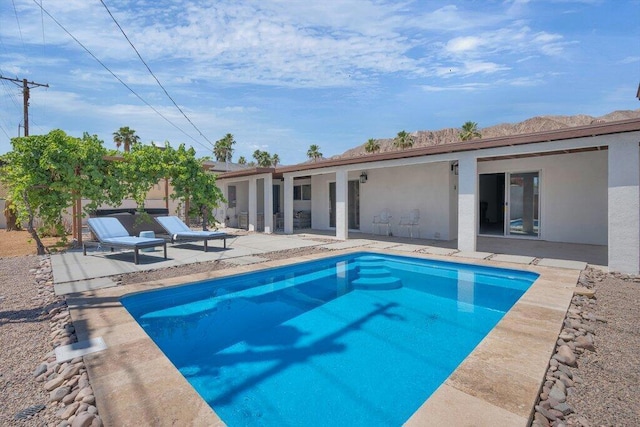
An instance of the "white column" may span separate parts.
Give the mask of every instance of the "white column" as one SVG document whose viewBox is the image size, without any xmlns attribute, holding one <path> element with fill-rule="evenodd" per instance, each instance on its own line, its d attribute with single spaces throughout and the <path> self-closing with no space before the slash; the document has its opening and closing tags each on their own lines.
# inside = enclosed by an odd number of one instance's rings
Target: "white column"
<svg viewBox="0 0 640 427">
<path fill-rule="evenodd" d="M 283 196 L 284 200 L 284 234 L 293 234 L 293 177 L 285 175 L 284 178 L 284 192 Z"/>
<path fill-rule="evenodd" d="M 220 217 L 216 217 L 216 219 L 223 227 L 227 227 L 230 225 L 227 223 L 226 216 L 227 218 L 229 208 L 228 203 L 221 203 L 219 209 L 216 210 L 220 213 Z M 225 182 L 221 184 L 217 184 L 220 188 L 224 197 L 228 202 L 228 184 L 229 183 Z"/>
<path fill-rule="evenodd" d="M 273 229 L 273 182 L 271 173 L 264 176 L 264 233 L 271 234 Z"/>
<path fill-rule="evenodd" d="M 473 153 L 462 153 L 459 159 L 458 191 L 458 249 L 461 251 L 476 251 L 477 199 L 476 195 L 477 187 L 477 161 Z"/>
<path fill-rule="evenodd" d="M 609 270 L 625 273 L 636 274 L 640 273 L 640 191 L 640 149 L 637 141 L 625 142 L 610 144 L 608 148 L 608 264 Z"/>
<path fill-rule="evenodd" d="M 336 237 L 341 240 L 347 240 L 348 236 L 348 175 L 346 171 L 341 170 L 336 172 Z"/>
<path fill-rule="evenodd" d="M 248 219 L 248 231 L 256 231 L 257 217 L 257 178 L 253 176 L 249 178 L 248 211 L 249 218 Z"/>
</svg>

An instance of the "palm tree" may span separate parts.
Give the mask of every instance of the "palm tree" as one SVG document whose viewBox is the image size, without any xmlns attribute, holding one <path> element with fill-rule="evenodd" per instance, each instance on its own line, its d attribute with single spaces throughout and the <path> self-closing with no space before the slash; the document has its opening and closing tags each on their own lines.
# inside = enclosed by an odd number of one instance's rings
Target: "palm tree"
<svg viewBox="0 0 640 427">
<path fill-rule="evenodd" d="M 376 140 L 372 138 L 370 138 L 365 145 L 365 151 L 368 153 L 375 153 L 375 152 L 380 150 L 380 143 Z"/>
<path fill-rule="evenodd" d="M 121 127 L 118 131 L 113 133 L 113 139 L 116 144 L 118 150 L 124 143 L 124 151 L 129 153 L 131 145 L 139 142 L 140 138 L 135 133 L 135 129 L 130 129 L 127 125 L 126 127 Z"/>
<path fill-rule="evenodd" d="M 478 129 L 478 125 L 476 122 L 468 121 L 463 124 L 463 125 L 459 134 L 460 140 L 465 141 L 470 140 L 476 138 L 482 138 L 481 134 Z"/>
<path fill-rule="evenodd" d="M 277 166 L 280 162 L 279 156 L 277 153 L 273 155 L 271 159 L 271 164 L 272 162 L 273 167 L 277 167 Z"/>
<path fill-rule="evenodd" d="M 314 162 L 318 159 L 323 157 L 323 155 L 320 151 L 319 152 L 320 148 L 317 144 L 311 144 L 307 152 L 307 154 L 308 158 L 313 160 Z"/>
<path fill-rule="evenodd" d="M 399 148 L 403 150 L 406 148 L 410 148 L 413 146 L 414 140 L 413 142 L 413 137 L 408 133 L 403 130 L 399 132 L 395 138 L 393 143 L 396 148 Z"/>
<path fill-rule="evenodd" d="M 247 162 L 245 157 L 244 156 L 240 156 L 238 160 L 238 164 L 245 165 Z"/>
<path fill-rule="evenodd" d="M 214 144 L 214 148 L 213 152 L 215 157 L 217 161 L 222 162 L 222 161 L 227 162 L 231 161 L 234 150 L 232 146 L 236 143 L 232 134 L 228 133 Z"/>
<path fill-rule="evenodd" d="M 255 150 L 253 154 L 253 157 L 256 161 L 258 166 L 261 167 L 270 167 L 272 164 L 272 157 L 267 151 Z"/>
</svg>

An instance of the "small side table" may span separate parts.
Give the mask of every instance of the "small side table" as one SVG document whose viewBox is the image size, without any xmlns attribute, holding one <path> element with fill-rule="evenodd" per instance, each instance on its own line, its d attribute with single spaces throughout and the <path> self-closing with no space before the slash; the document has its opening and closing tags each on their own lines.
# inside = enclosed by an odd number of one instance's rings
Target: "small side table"
<svg viewBox="0 0 640 427">
<path fill-rule="evenodd" d="M 139 237 L 151 238 L 155 238 L 155 234 L 154 231 L 142 231 L 139 233 Z M 142 252 L 151 252 L 155 251 L 155 248 L 154 247 L 151 247 L 147 248 L 143 248 L 139 250 Z"/>
</svg>

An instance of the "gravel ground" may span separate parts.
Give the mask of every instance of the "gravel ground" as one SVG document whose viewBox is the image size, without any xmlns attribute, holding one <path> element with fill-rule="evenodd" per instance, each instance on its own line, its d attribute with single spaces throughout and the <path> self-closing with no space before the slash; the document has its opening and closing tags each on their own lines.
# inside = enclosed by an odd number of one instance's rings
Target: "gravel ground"
<svg viewBox="0 0 640 427">
<path fill-rule="evenodd" d="M 638 311 L 640 304 L 640 278 L 606 274 L 591 269 L 586 276 L 589 281 L 588 286 L 596 289 L 595 314 L 605 322 L 598 322 L 595 332 L 596 351 L 581 354 L 576 372 L 583 381 L 567 400 L 576 410 L 569 425 L 594 426 L 640 426 L 640 377 L 638 370 L 640 363 L 640 326 Z M 33 371 L 51 351 L 49 320 L 46 314 L 52 302 L 34 282 L 34 271 L 39 265 L 39 256 L 0 258 L 0 426 L 29 426 L 58 425 L 51 408 L 45 409 L 26 420 L 14 420 L 15 414 L 31 405 L 47 404 L 48 396 L 42 385 L 34 380 Z M 213 262 L 143 273 L 135 273 L 118 277 L 120 285 L 216 269 L 228 268 L 229 264 Z M 292 251 L 285 251 L 262 255 L 270 259 L 279 259 L 323 251 L 317 247 Z"/>
<path fill-rule="evenodd" d="M 45 409 L 27 420 L 14 420 L 15 415 L 20 411 L 35 405 L 45 405 L 48 401 L 49 397 L 42 384 L 35 381 L 33 373 L 35 369 L 52 349 L 51 345 L 48 309 L 49 300 L 41 293 L 35 284 L 32 270 L 39 267 L 39 256 L 25 256 L 21 257 L 0 258 L 0 411 L 0 426 L 18 425 L 23 426 L 46 426 L 53 417 L 52 412 Z"/>
<path fill-rule="evenodd" d="M 567 402 L 576 409 L 576 414 L 583 416 L 588 421 L 590 426 L 640 426 L 640 316 L 638 312 L 640 305 L 640 277 L 633 277 L 607 274 L 590 269 L 586 276 L 592 287 L 596 290 L 596 304 L 595 315 L 601 320 L 595 324 L 595 352 L 585 352 L 579 357 L 577 373 L 585 382 L 577 386 L 574 394 L 567 397 Z"/>
</svg>

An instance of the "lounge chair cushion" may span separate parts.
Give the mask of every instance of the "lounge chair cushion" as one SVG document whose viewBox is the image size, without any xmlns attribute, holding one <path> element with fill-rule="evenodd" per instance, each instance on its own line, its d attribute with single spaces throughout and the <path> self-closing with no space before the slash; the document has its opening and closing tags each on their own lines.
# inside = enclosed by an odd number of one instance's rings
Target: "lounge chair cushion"
<svg viewBox="0 0 640 427">
<path fill-rule="evenodd" d="M 176 216 L 159 216 L 155 218 L 165 230 L 170 234 L 177 234 L 185 232 L 192 232 L 192 230 L 181 220 Z"/>
<path fill-rule="evenodd" d="M 129 237 L 129 234 L 125 228 L 117 218 L 105 217 L 99 218 L 89 218 L 88 223 L 98 239 L 98 240 L 103 241 L 114 238 Z"/>
<path fill-rule="evenodd" d="M 129 236 L 112 238 L 104 239 L 99 240 L 104 244 L 125 245 L 129 245 L 132 247 L 138 246 L 139 247 L 143 247 L 148 246 L 153 243 L 160 245 L 164 243 L 163 239 L 156 238 L 152 238 Z"/>
<path fill-rule="evenodd" d="M 216 231 L 195 231 L 190 229 L 182 220 L 175 216 L 160 216 L 155 218 L 165 230 L 171 235 L 173 239 L 180 238 L 193 238 L 200 239 L 208 237 L 227 236 L 227 233 Z"/>
</svg>

